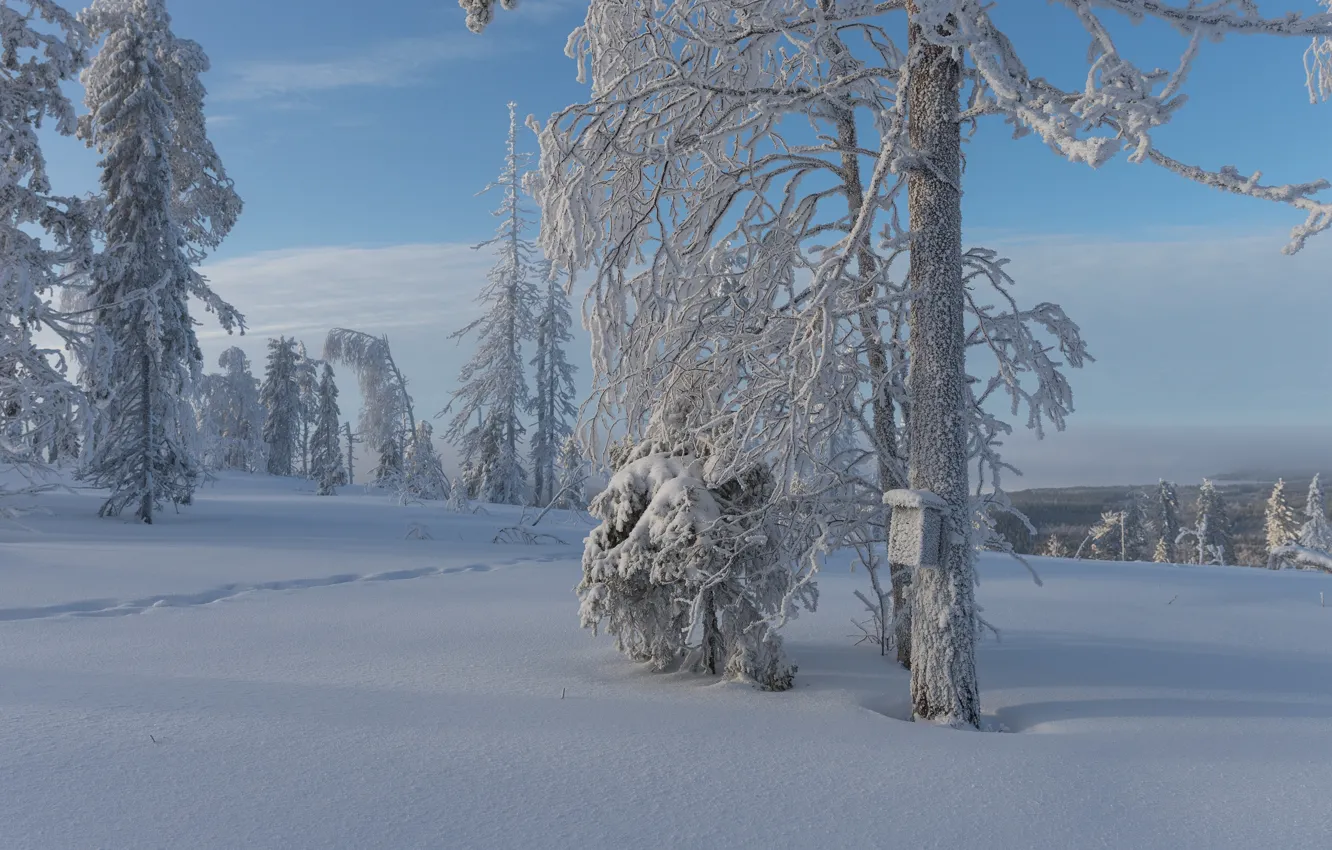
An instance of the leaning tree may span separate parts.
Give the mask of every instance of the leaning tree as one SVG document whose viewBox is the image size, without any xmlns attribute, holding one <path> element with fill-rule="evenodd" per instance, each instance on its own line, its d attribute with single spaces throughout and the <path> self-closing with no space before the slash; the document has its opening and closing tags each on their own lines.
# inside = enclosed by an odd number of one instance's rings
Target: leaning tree
<svg viewBox="0 0 1332 850">
<path fill-rule="evenodd" d="M 745 466 L 760 452 L 783 469 L 773 497 L 801 509 L 794 486 L 803 480 L 813 510 L 841 479 L 798 476 L 847 416 L 861 417 L 870 438 L 871 492 L 905 485 L 940 495 L 948 506 L 940 563 L 913 576 L 912 697 L 917 717 L 974 726 L 979 720 L 969 459 L 983 464 L 1004 428 L 975 404 L 991 385 L 1007 392 L 1031 423 L 1060 422 L 1072 402 L 1054 357 L 1071 364 L 1084 353 L 1058 307 L 1040 304 L 1030 316 L 1010 300 L 1002 266 L 993 252 L 962 247 L 962 140 L 982 119 L 999 118 L 1072 162 L 1098 167 L 1120 154 L 1227 192 L 1285 203 L 1307 213 L 1286 247 L 1289 253 L 1332 224 L 1332 206 L 1317 197 L 1326 181 L 1274 187 L 1229 167 L 1209 171 L 1157 149 L 1153 133 L 1183 107 L 1182 89 L 1202 43 L 1229 35 L 1262 34 L 1317 39 L 1305 58 L 1313 95 L 1332 92 L 1332 14 L 1261 16 L 1253 0 L 1166 3 L 1155 0 L 1061 0 L 1089 36 L 1091 65 L 1082 89 L 1064 89 L 1028 70 L 981 0 L 772 0 L 739 6 L 730 0 L 594 0 L 569 45 L 591 86 L 592 100 L 557 114 L 542 130 L 542 169 L 536 190 L 543 209 L 542 245 L 553 260 L 575 271 L 591 269 L 590 309 L 598 387 L 631 428 L 652 404 L 644 394 L 636 411 L 624 393 L 652 386 L 655 352 L 673 346 L 721 381 L 732 402 L 697 427 L 732 436 L 714 461 L 716 475 Z M 1116 15 L 1165 22 L 1188 41 L 1173 69 L 1143 68 L 1121 54 L 1108 22 Z M 968 380 L 967 343 L 977 336 L 997 355 L 997 384 Z M 832 542 L 828 518 L 807 514 L 806 554 Z M 492 0 L 461 0 L 474 31 L 490 21 Z M 1001 309 L 987 311 L 980 284 L 990 284 Z M 891 275 L 899 257 L 908 265 L 904 275 Z M 1042 345 L 1033 328 L 1056 342 Z"/>
<path fill-rule="evenodd" d="M 402 459 L 414 438 L 415 420 L 412 399 L 407 390 L 407 382 L 392 356 L 387 336 L 376 336 L 360 331 L 335 327 L 327 334 L 321 359 L 348 366 L 357 376 L 362 400 L 359 422 L 360 435 L 380 457 L 375 477 L 376 483 L 383 485 L 393 484 L 402 467 Z"/>
</svg>

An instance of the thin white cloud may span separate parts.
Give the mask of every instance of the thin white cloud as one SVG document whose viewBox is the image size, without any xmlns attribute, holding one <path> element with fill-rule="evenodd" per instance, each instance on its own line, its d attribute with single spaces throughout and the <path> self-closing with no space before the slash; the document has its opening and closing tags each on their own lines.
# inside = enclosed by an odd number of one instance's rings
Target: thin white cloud
<svg viewBox="0 0 1332 850">
<path fill-rule="evenodd" d="M 213 95 L 215 100 L 230 101 L 282 98 L 356 87 L 374 87 L 411 85 L 422 81 L 431 70 L 448 63 L 471 60 L 490 55 L 497 49 L 495 40 L 480 38 L 465 31 L 426 37 L 401 38 L 381 43 L 361 52 L 309 60 L 260 60 L 245 62 L 232 67 Z"/>
<path fill-rule="evenodd" d="M 388 329 L 462 325 L 475 311 L 474 299 L 493 260 L 492 254 L 456 242 L 371 248 L 336 246 L 273 251 L 211 264 L 203 269 L 215 289 L 245 312 L 251 335 L 262 336 L 320 334 L 337 325 L 352 325 L 382 332 Z M 226 338 L 221 331 L 204 331 L 200 339 Z"/>
</svg>

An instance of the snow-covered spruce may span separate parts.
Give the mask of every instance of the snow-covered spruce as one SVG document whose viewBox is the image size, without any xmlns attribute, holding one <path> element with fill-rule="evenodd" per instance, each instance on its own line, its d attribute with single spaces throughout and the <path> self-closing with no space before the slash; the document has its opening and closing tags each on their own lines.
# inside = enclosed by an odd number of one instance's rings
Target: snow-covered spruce
<svg viewBox="0 0 1332 850">
<path fill-rule="evenodd" d="M 315 389 L 316 403 L 313 429 L 310 440 L 310 476 L 317 485 L 317 495 L 335 495 L 337 486 L 348 483 L 347 472 L 344 468 L 339 435 L 339 420 L 340 410 L 337 402 L 338 392 L 331 364 L 323 363 L 322 374 Z"/>
<path fill-rule="evenodd" d="M 1160 478 L 1152 508 L 1152 521 L 1158 540 L 1157 548 L 1164 557 L 1162 562 L 1175 562 L 1175 542 L 1180 533 L 1179 504 L 1176 486 L 1172 483 Z"/>
<path fill-rule="evenodd" d="M 1267 501 L 1265 511 L 1265 530 L 1266 546 L 1270 560 L 1272 553 L 1281 548 L 1298 542 L 1300 529 L 1300 525 L 1294 510 L 1286 498 L 1284 480 L 1278 479 Z"/>
<path fill-rule="evenodd" d="M 92 256 L 93 205 L 52 194 L 37 128 L 42 122 L 63 136 L 75 133 L 74 108 L 61 89 L 61 83 L 73 80 L 86 61 L 90 37 L 80 21 L 51 0 L 15 0 L 0 12 L 0 54 L 8 58 L 0 82 L 0 160 L 7 166 L 0 170 L 0 473 L 14 470 L 28 479 L 32 486 L 0 481 L 0 498 L 40 490 L 46 462 L 78 452 L 80 394 L 69 380 L 62 352 L 39 345 L 33 335 L 44 329 L 53 331 L 70 347 L 81 342 L 71 320 L 51 307 L 55 291 L 73 276 L 85 275 Z"/>
<path fill-rule="evenodd" d="M 1305 522 L 1299 531 L 1298 544 L 1306 549 L 1324 552 L 1332 552 L 1332 531 L 1327 520 L 1325 498 L 1319 475 L 1315 475 L 1309 486 L 1304 510 Z"/>
<path fill-rule="evenodd" d="M 372 474 L 376 486 L 390 489 L 396 487 L 401 474 L 403 454 L 414 437 L 416 423 L 412 399 L 407 389 L 407 382 L 392 356 L 387 336 L 376 336 L 360 331 L 335 327 L 329 333 L 324 344 L 323 359 L 349 366 L 357 376 L 362 402 L 359 418 L 359 433 L 377 462 Z"/>
<path fill-rule="evenodd" d="M 405 503 L 424 500 L 444 500 L 449 498 L 452 488 L 449 480 L 444 472 L 441 461 L 433 443 L 433 429 L 429 423 L 423 420 L 418 424 L 415 436 L 405 455 L 402 474 L 398 489 L 399 499 Z"/>
<path fill-rule="evenodd" d="M 304 343 L 297 341 L 296 346 L 297 361 L 295 369 L 296 381 L 299 388 L 299 401 L 296 444 L 296 448 L 293 461 L 293 471 L 305 478 L 314 478 L 311 468 L 311 439 L 318 415 L 319 399 L 318 392 L 321 361 L 309 357 Z"/>
<path fill-rule="evenodd" d="M 90 113 L 79 120 L 79 136 L 103 154 L 101 184 L 105 197 L 105 248 L 93 265 L 86 299 L 94 311 L 91 346 L 85 379 L 99 411 L 95 444 L 80 474 L 92 484 L 112 491 L 100 514 L 117 516 L 127 505 L 136 505 L 136 518 L 149 524 L 158 503 L 189 503 L 201 468 L 196 453 L 194 416 L 186 399 L 203 362 L 187 303 L 191 297 L 201 301 L 227 331 L 243 327 L 241 315 L 215 295 L 193 266 L 231 230 L 241 205 L 207 136 L 203 111 L 204 90 L 197 77 L 209 68 L 207 58 L 197 43 L 174 37 L 163 0 L 97 0 L 80 17 L 94 38 L 105 36 L 103 48 L 83 75 Z"/>
<path fill-rule="evenodd" d="M 536 352 L 531 361 L 536 376 L 530 411 L 536 418 L 530 446 L 533 481 L 533 504 L 545 507 L 561 492 L 561 481 L 556 475 L 557 461 L 572 432 L 572 425 L 577 415 L 574 376 L 576 369 L 567 359 L 565 348 L 572 339 L 570 307 L 558 267 L 547 261 L 538 264 L 544 288 L 535 320 L 534 344 Z"/>
<path fill-rule="evenodd" d="M 606 489 L 595 498 L 588 510 L 602 522 L 586 538 L 582 580 L 578 588 L 581 624 L 594 630 L 603 627 L 616 638 L 617 647 L 634 660 L 661 671 L 683 668 L 749 682 L 769 691 L 790 689 L 796 668 L 785 659 L 780 638 L 769 621 L 779 613 L 789 589 L 790 573 L 779 560 L 778 529 L 765 523 L 757 511 L 769 497 L 773 484 L 770 471 L 757 466 L 743 476 L 707 485 L 707 459 L 696 456 L 688 445 L 650 442 L 626 449 Z"/>
<path fill-rule="evenodd" d="M 459 372 L 459 385 L 447 407 L 439 415 L 452 414 L 445 436 L 473 466 L 486 502 L 523 505 L 528 494 L 528 474 L 520 459 L 520 444 L 526 430 L 519 416 L 532 405 L 521 350 L 523 343 L 533 338 L 539 296 L 532 278 L 537 274 L 536 247 L 525 235 L 533 224 L 523 203 L 522 176 L 531 156 L 518 151 L 516 105 L 510 102 L 505 161 L 502 173 L 483 191 L 500 190 L 502 201 L 493 214 L 501 220 L 494 237 L 474 247 L 493 247 L 498 257 L 477 299 L 483 306 L 483 315 L 451 335 L 456 340 L 476 333 L 476 349 Z M 560 362 L 550 358 L 547 376 L 552 379 L 547 400 L 553 405 L 552 415 L 558 415 L 562 376 Z M 552 345 L 558 344 L 558 318 L 550 327 Z M 554 439 L 555 420 L 550 421 L 550 439 Z"/>
<path fill-rule="evenodd" d="M 271 475 L 286 476 L 294 475 L 301 413 L 300 387 L 297 374 L 299 361 L 295 340 L 281 337 L 269 340 L 265 377 L 260 390 L 260 400 L 266 411 L 263 439 L 267 447 L 267 470 Z"/>
<path fill-rule="evenodd" d="M 239 347 L 230 347 L 221 353 L 218 363 L 223 373 L 205 375 L 198 383 L 195 395 L 195 404 L 198 429 L 202 443 L 202 458 L 206 470 L 231 469 L 249 472 L 257 472 L 266 469 L 267 447 L 262 437 L 267 413 L 260 400 L 259 381 L 251 374 L 249 359 Z"/>
<path fill-rule="evenodd" d="M 1181 530 L 1176 539 L 1177 544 L 1192 539 L 1194 548 L 1188 562 L 1204 565 L 1211 564 L 1223 566 L 1234 562 L 1230 537 L 1230 522 L 1223 498 L 1211 480 L 1204 479 L 1201 484 L 1195 510 L 1195 526 Z"/>
</svg>

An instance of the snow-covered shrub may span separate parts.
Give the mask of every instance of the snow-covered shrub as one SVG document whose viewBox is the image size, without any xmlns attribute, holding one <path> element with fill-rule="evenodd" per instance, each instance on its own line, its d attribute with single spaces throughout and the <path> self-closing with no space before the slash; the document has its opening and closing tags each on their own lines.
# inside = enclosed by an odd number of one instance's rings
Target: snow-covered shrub
<svg viewBox="0 0 1332 850">
<path fill-rule="evenodd" d="M 429 423 L 423 420 L 418 423 L 415 438 L 409 446 L 404 459 L 403 470 L 399 485 L 399 497 L 402 502 L 425 500 L 444 500 L 450 496 L 452 488 L 433 445 L 433 429 Z"/>
<path fill-rule="evenodd" d="M 790 574 L 780 560 L 775 529 L 754 510 L 766 501 L 774 485 L 769 470 L 755 466 L 744 475 L 710 486 L 706 481 L 707 462 L 686 445 L 651 442 L 615 453 L 621 464 L 605 490 L 594 499 L 589 509 L 602 523 L 587 537 L 583 561 L 584 577 L 578 588 L 581 624 L 596 630 L 604 624 L 623 653 L 660 671 L 682 668 L 744 680 L 768 690 L 790 689 L 796 668 L 785 658 L 780 639 L 769 622 L 778 612 L 790 586 Z"/>
</svg>

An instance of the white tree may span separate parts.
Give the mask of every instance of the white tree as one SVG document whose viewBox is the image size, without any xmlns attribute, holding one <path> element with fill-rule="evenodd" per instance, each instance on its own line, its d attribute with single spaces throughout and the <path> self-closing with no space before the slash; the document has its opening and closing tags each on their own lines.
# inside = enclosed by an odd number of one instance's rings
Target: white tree
<svg viewBox="0 0 1332 850">
<path fill-rule="evenodd" d="M 1269 555 L 1276 550 L 1298 542 L 1300 525 L 1293 509 L 1288 502 L 1284 490 L 1284 480 L 1279 479 L 1274 486 L 1266 504 L 1265 515 L 1265 530 L 1266 544 Z"/>
<path fill-rule="evenodd" d="M 1309 486 L 1304 512 L 1306 520 L 1299 532 L 1299 545 L 1305 548 L 1325 552 L 1332 552 L 1332 531 L 1327 520 L 1325 498 L 1319 475 L 1315 475 Z"/>
<path fill-rule="evenodd" d="M 1201 565 L 1214 564 L 1223 566 L 1234 562 L 1230 537 L 1230 522 L 1223 498 L 1211 480 L 1204 479 L 1200 485 L 1195 511 L 1195 527 L 1179 531 L 1176 539 L 1177 543 L 1192 537 L 1196 546 L 1196 554 L 1193 562 Z"/>
<path fill-rule="evenodd" d="M 206 469 L 231 469 L 254 472 L 265 468 L 267 448 L 262 438 L 266 411 L 260 400 L 258 380 L 251 374 L 249 360 L 239 347 L 230 347 L 221 354 L 218 362 L 224 371 L 220 374 L 208 374 L 198 383 L 195 400 L 198 428 L 203 444 L 203 460 Z"/>
<path fill-rule="evenodd" d="M 407 382 L 392 356 L 387 336 L 376 337 L 365 332 L 335 327 L 328 333 L 323 350 L 323 359 L 349 366 L 357 376 L 362 402 L 359 418 L 359 433 L 370 449 L 378 454 L 379 460 L 373 474 L 376 487 L 394 487 L 401 473 L 402 457 L 414 437 L 415 420 L 412 399 L 407 390 Z"/>
<path fill-rule="evenodd" d="M 296 379 L 300 392 L 299 397 L 298 442 L 297 462 L 292 465 L 299 468 L 299 474 L 304 477 L 314 478 L 312 471 L 311 446 L 312 435 L 319 415 L 319 387 L 321 362 L 309 357 L 304 342 L 296 342 L 297 359 L 296 370 Z"/>
<path fill-rule="evenodd" d="M 1047 538 L 1040 554 L 1047 557 L 1058 558 L 1065 558 L 1069 557 L 1069 553 L 1067 545 L 1062 537 L 1057 534 L 1050 534 Z"/>
<path fill-rule="evenodd" d="M 52 0 L 16 0 L 0 11 L 0 57 L 4 57 L 0 81 L 0 162 L 7 164 L 0 171 L 0 471 L 15 470 L 32 484 L 15 488 L 0 482 L 0 498 L 43 488 L 35 478 L 45 473 L 44 463 L 77 443 L 79 394 L 68 378 L 63 353 L 37 344 L 33 334 L 43 329 L 52 329 L 70 345 L 80 342 L 69 320 L 51 307 L 51 295 L 72 274 L 85 274 L 92 255 L 90 236 L 94 215 L 85 202 L 53 195 L 37 130 L 48 118 L 59 135 L 72 135 L 77 127 L 73 109 L 60 84 L 72 80 L 85 62 L 89 36 L 82 24 Z M 43 232 L 51 241 L 43 245 Z"/>
<path fill-rule="evenodd" d="M 310 475 L 318 486 L 317 495 L 336 495 L 336 487 L 347 483 L 347 473 L 344 468 L 339 435 L 339 418 L 340 412 L 337 402 L 338 392 L 331 364 L 323 363 L 321 376 L 316 389 L 317 402 L 313 429 L 310 442 Z"/>
<path fill-rule="evenodd" d="M 566 358 L 565 348 L 572 339 L 569 301 L 557 266 L 546 261 L 539 266 L 545 290 L 535 320 L 535 343 L 536 353 L 531 362 L 535 372 L 535 390 L 531 398 L 530 412 L 536 417 L 531 443 L 531 459 L 533 474 L 533 504 L 545 507 L 557 496 L 559 488 L 556 472 L 557 459 L 572 430 L 572 424 L 577 415 L 574 376 L 576 369 Z"/>
<path fill-rule="evenodd" d="M 98 0 L 81 16 L 93 37 L 107 36 L 103 47 L 83 76 L 90 113 L 80 119 L 79 136 L 103 154 L 101 184 L 105 197 L 105 249 L 95 262 L 87 297 L 94 311 L 92 350 L 87 377 L 101 416 L 94 448 L 81 474 L 96 485 L 112 490 L 100 514 L 117 516 L 126 505 L 137 504 L 136 517 L 151 524 L 155 506 L 166 498 L 178 504 L 190 501 L 199 469 L 194 443 L 194 418 L 185 400 L 203 361 L 187 306 L 190 296 L 201 301 L 227 331 L 243 327 L 241 315 L 215 295 L 193 266 L 228 233 L 240 211 L 240 201 L 206 135 L 200 74 L 208 69 L 207 57 L 196 43 L 174 37 L 163 0 Z"/>
<path fill-rule="evenodd" d="M 967 459 L 984 464 L 998 425 L 973 412 L 975 393 L 965 378 L 968 309 L 978 327 L 993 326 L 967 282 L 986 279 L 1007 295 L 994 254 L 961 250 L 961 131 L 983 117 L 1001 117 L 1071 161 L 1098 166 L 1120 153 L 1225 191 L 1291 204 L 1309 215 L 1292 234 L 1290 251 L 1332 224 L 1332 207 L 1314 197 L 1325 182 L 1270 187 L 1228 168 L 1208 172 L 1157 150 L 1152 134 L 1185 103 L 1179 93 L 1203 41 L 1246 33 L 1325 38 L 1332 32 L 1330 15 L 1260 17 L 1251 0 L 1172 4 L 1148 0 L 1063 0 L 1092 41 L 1085 90 L 1066 91 L 1027 70 L 980 0 L 917 0 L 879 3 L 761 2 L 738 11 L 726 0 L 591 0 L 586 25 L 571 37 L 570 49 L 591 72 L 593 102 L 558 115 L 542 132 L 543 247 L 569 269 L 597 268 L 590 295 L 598 382 L 651 384 L 659 376 L 641 367 L 664 327 L 683 335 L 702 316 L 733 325 L 727 342 L 741 370 L 723 362 L 718 380 L 751 399 L 781 400 L 782 421 L 771 407 L 751 403 L 722 408 L 736 447 L 724 463 L 746 466 L 757 452 L 777 455 L 779 491 L 794 479 L 783 468 L 834 426 L 838 411 L 856 411 L 855 387 L 870 387 L 868 432 L 878 458 L 880 490 L 895 471 L 888 388 L 905 381 L 903 423 L 910 486 L 939 494 L 951 507 L 943 568 L 923 572 L 914 585 L 912 692 L 917 717 L 969 725 L 979 722 Z M 1066 318 L 1051 304 L 1040 310 L 1007 309 L 1009 333 L 980 333 L 1000 358 L 999 385 L 1028 406 L 1028 422 L 1062 418 L 1071 400 L 1034 334 L 1011 332 L 1046 321 L 1072 364 Z M 1174 71 L 1139 68 L 1122 55 L 1103 18 L 1117 13 L 1166 21 L 1189 40 Z M 907 252 L 905 351 L 883 345 L 875 313 L 893 306 L 887 268 L 900 252 Z M 1332 90 L 1332 58 L 1322 42 L 1309 56 L 1311 85 L 1321 94 Z M 479 30 L 490 19 L 490 0 L 467 0 L 469 25 Z M 785 116 L 816 124 L 816 133 L 784 139 Z M 889 17 L 906 12 L 907 49 L 896 46 Z M 1036 379 L 1034 388 L 1014 387 L 1023 370 Z M 841 202 L 843 212 L 823 213 L 820 202 Z M 629 272 L 646 255 L 648 271 Z M 875 253 L 875 232 L 888 254 Z M 848 367 L 848 349 L 862 368 Z"/>
<path fill-rule="evenodd" d="M 429 423 L 423 420 L 418 424 L 415 436 L 404 458 L 402 478 L 399 487 L 399 497 L 404 502 L 423 500 L 447 500 L 453 488 L 443 469 L 442 464 L 433 444 L 433 429 Z"/>
<path fill-rule="evenodd" d="M 1089 551 L 1093 557 L 1115 560 L 1128 560 L 1126 554 L 1127 528 L 1126 523 L 1127 511 L 1103 511 L 1097 524 L 1092 526 L 1073 557 L 1081 559 L 1085 551 Z"/>
<path fill-rule="evenodd" d="M 1159 537 L 1153 553 L 1152 560 L 1155 563 L 1170 563 L 1172 560 L 1172 552 L 1173 546 L 1168 544 L 1165 537 Z"/>
<path fill-rule="evenodd" d="M 295 341 L 284 337 L 269 340 L 269 350 L 264 379 L 260 389 L 260 400 L 266 411 L 262 438 L 267 446 L 267 470 L 270 475 L 289 476 L 294 474 L 296 454 L 299 449 L 299 432 L 301 413 L 301 398 L 298 374 L 300 359 L 295 347 Z"/>
<path fill-rule="evenodd" d="M 555 504 L 558 508 L 570 510 L 585 510 L 588 504 L 586 493 L 587 463 L 582 449 L 575 436 L 571 434 L 562 443 L 559 460 L 559 474 L 556 484 Z"/>
<path fill-rule="evenodd" d="M 440 415 L 453 413 L 445 437 L 458 446 L 463 456 L 478 465 L 486 502 L 522 504 L 526 498 L 528 477 L 520 459 L 520 443 L 526 430 L 519 415 L 532 405 L 520 347 L 533 337 L 538 294 L 532 279 L 537 271 L 534 245 L 525 235 L 532 223 L 523 202 L 522 178 L 530 157 L 518 150 L 516 104 L 509 103 L 509 125 L 504 168 L 496 181 L 483 190 L 499 189 L 503 200 L 493 214 L 501 220 L 493 238 L 474 247 L 478 249 L 494 246 L 498 259 L 477 299 L 484 307 L 483 315 L 451 335 L 455 340 L 476 332 L 477 348 L 458 374 L 460 385 Z M 491 455 L 481 451 L 483 442 L 496 439 L 496 451 Z M 484 410 L 481 425 L 473 426 L 473 418 Z"/>
</svg>

